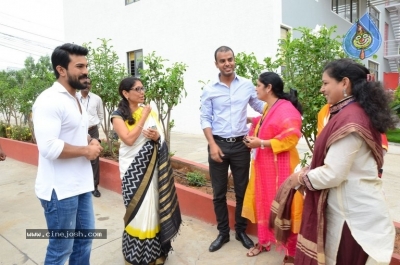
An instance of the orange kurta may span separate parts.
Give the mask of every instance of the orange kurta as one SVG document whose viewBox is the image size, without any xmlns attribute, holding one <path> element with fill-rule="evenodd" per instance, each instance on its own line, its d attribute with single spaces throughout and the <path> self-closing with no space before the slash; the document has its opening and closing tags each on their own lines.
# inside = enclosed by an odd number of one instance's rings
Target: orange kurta
<svg viewBox="0 0 400 265">
<path fill-rule="evenodd" d="M 271 241 L 275 241 L 273 232 L 269 230 L 268 225 L 269 215 L 271 204 L 276 194 L 277 189 L 287 178 L 293 171 L 295 167 L 299 162 L 299 157 L 296 146 L 301 135 L 301 115 L 289 101 L 281 99 L 266 113 L 262 117 L 254 118 L 251 131 L 250 133 L 262 139 L 271 141 L 271 148 L 267 147 L 263 149 L 259 148 L 253 150 L 253 155 L 251 165 L 251 173 L 250 182 L 246 191 L 243 207 L 242 215 L 258 225 L 258 238 L 260 244 L 265 244 Z"/>
</svg>

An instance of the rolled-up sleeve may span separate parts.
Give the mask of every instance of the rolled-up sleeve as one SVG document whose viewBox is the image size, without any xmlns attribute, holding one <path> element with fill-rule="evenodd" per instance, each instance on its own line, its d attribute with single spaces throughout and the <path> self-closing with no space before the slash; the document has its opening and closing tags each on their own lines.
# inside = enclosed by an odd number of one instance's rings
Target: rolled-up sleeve
<svg viewBox="0 0 400 265">
<path fill-rule="evenodd" d="M 205 87 L 202 94 L 201 99 L 201 108 L 200 113 L 201 111 L 200 118 L 201 128 L 203 129 L 208 128 L 212 128 L 212 103 L 207 87 Z"/>
<path fill-rule="evenodd" d="M 60 116 L 60 112 L 59 108 L 63 106 L 58 106 L 57 102 L 53 102 L 42 98 L 39 102 L 36 102 L 33 108 L 33 116 L 34 130 L 38 148 L 40 155 L 47 159 L 54 160 L 58 158 L 62 152 L 64 147 L 64 141 L 59 138 L 61 126 L 62 117 Z"/>
<path fill-rule="evenodd" d="M 253 92 L 250 97 L 249 102 L 249 104 L 253 109 L 259 113 L 262 113 L 264 108 L 265 102 L 260 100 L 257 96 L 255 92 Z"/>
<path fill-rule="evenodd" d="M 356 133 L 352 133 L 337 141 L 331 145 L 328 151 L 324 161 L 324 165 L 311 170 L 308 172 L 307 177 L 313 188 L 317 190 L 326 189 L 330 188 L 337 187 L 344 181 L 347 179 L 350 169 L 355 159 L 357 153 L 360 149 L 363 140 Z"/>
</svg>

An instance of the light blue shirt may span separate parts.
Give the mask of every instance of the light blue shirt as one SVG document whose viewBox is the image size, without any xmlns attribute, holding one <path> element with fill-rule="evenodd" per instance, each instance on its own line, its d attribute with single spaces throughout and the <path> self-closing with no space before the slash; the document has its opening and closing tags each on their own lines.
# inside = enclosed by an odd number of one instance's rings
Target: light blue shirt
<svg viewBox="0 0 400 265">
<path fill-rule="evenodd" d="M 250 80 L 236 75 L 229 88 L 226 84 L 220 82 L 219 75 L 217 80 L 205 86 L 201 98 L 201 111 L 200 120 L 202 129 L 211 128 L 213 134 L 225 138 L 242 136 L 248 134 L 247 119 L 247 107 L 248 103 L 256 112 L 262 113 L 263 107 L 265 103 L 257 98 L 254 86 Z"/>
</svg>

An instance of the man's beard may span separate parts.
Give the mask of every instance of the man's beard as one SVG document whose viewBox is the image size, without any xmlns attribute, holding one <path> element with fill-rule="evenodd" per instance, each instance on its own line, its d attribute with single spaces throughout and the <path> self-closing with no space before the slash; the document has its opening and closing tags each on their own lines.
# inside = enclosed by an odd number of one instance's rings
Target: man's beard
<svg viewBox="0 0 400 265">
<path fill-rule="evenodd" d="M 67 73 L 68 80 L 67 80 L 69 85 L 73 88 L 78 90 L 82 90 L 87 88 L 88 86 L 87 82 L 82 83 L 81 84 L 80 79 L 86 79 L 87 77 L 87 75 L 82 75 L 77 78 L 78 79 L 74 79 L 68 74 Z"/>
</svg>

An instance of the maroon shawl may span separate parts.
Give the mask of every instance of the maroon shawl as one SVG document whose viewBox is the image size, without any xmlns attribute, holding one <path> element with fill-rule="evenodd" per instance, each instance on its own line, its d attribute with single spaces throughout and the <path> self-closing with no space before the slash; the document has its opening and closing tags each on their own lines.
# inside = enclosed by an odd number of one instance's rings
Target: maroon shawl
<svg viewBox="0 0 400 265">
<path fill-rule="evenodd" d="M 361 138 L 368 144 L 377 162 L 377 174 L 383 163 L 383 158 L 380 133 L 373 128 L 369 118 L 359 104 L 354 101 L 345 106 L 336 114 L 331 119 L 316 140 L 310 170 L 324 165 L 324 160 L 330 146 L 335 142 L 351 133 L 358 133 Z M 325 264 L 325 254 L 324 249 L 326 230 L 326 221 L 325 212 L 328 190 L 308 190 L 307 188 L 304 204 L 301 229 L 299 233 L 295 260 L 295 264 L 310 265 L 320 265 Z"/>
</svg>

